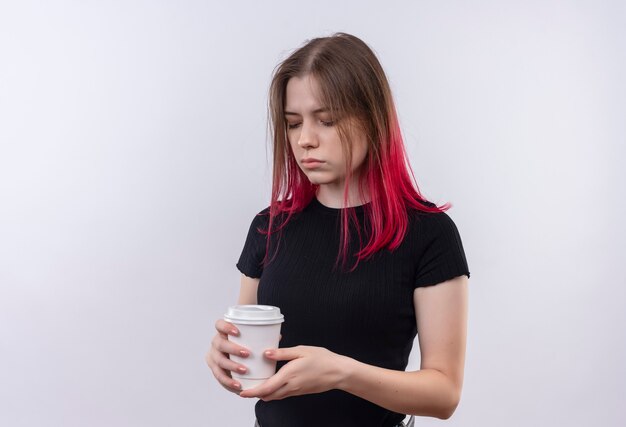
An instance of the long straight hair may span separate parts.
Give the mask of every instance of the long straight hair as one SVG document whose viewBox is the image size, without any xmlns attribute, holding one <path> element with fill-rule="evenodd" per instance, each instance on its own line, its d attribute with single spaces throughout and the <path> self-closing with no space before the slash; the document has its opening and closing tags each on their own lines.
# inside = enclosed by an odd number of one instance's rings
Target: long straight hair
<svg viewBox="0 0 626 427">
<path fill-rule="evenodd" d="M 382 67 L 372 50 L 361 39 L 346 33 L 336 33 L 331 36 L 312 39 L 296 50 L 275 68 L 269 92 L 268 121 L 270 134 L 273 140 L 273 176 L 268 228 L 257 230 L 267 235 L 266 251 L 263 265 L 269 263 L 270 240 L 276 233 L 279 241 L 281 231 L 295 213 L 302 211 L 314 198 L 320 185 L 312 184 L 299 167 L 289 144 L 284 111 L 287 82 L 294 77 L 312 76 L 320 86 L 319 101 L 329 109 L 337 127 L 346 161 L 346 174 L 343 205 L 347 206 L 352 171 L 350 166 L 352 153 L 350 123 L 356 122 L 361 126 L 367 138 L 368 152 L 359 174 L 358 189 L 360 195 L 369 194 L 371 202 L 364 207 L 368 241 L 363 247 L 362 232 L 352 208 L 342 209 L 340 246 L 335 268 L 341 260 L 342 269 L 346 267 L 350 237 L 350 223 L 354 226 L 359 242 L 359 251 L 354 254 L 356 260 L 350 271 L 354 270 L 360 261 L 367 259 L 382 249 L 395 250 L 403 242 L 409 224 L 408 209 L 433 213 L 447 211 L 452 205 L 448 203 L 438 207 L 422 196 L 408 161 L 389 84 Z M 356 120 L 341 120 L 347 118 Z"/>
</svg>

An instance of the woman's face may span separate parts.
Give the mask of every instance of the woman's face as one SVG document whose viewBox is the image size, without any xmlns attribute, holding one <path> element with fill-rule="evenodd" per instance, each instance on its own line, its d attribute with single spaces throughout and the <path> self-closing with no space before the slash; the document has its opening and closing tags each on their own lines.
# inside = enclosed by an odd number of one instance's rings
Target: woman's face
<svg viewBox="0 0 626 427">
<path fill-rule="evenodd" d="M 324 185 L 334 188 L 343 189 L 346 176 L 346 162 L 336 124 L 332 121 L 331 112 L 318 102 L 318 84 L 314 77 L 307 75 L 303 77 L 293 77 L 288 81 L 286 89 L 285 116 L 288 138 L 292 151 L 299 166 L 313 184 Z M 350 137 L 352 156 L 351 168 L 354 184 L 358 178 L 359 170 L 367 155 L 367 141 L 364 133 L 354 120 Z"/>
</svg>

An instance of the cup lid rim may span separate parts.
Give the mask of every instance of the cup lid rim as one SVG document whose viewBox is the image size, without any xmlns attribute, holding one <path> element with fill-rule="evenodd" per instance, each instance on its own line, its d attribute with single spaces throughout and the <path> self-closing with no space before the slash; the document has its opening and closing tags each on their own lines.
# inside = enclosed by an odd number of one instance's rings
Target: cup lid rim
<svg viewBox="0 0 626 427">
<path fill-rule="evenodd" d="M 264 305 L 233 305 L 235 306 L 230 306 L 224 316 L 225 320 L 251 324 L 272 323 L 279 323 L 284 321 L 284 317 L 279 308 L 274 306 Z"/>
</svg>

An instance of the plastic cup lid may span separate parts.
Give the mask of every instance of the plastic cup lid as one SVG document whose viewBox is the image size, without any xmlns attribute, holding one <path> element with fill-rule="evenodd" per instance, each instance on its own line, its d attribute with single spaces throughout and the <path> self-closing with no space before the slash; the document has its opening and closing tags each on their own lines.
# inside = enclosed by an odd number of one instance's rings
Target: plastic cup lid
<svg viewBox="0 0 626 427">
<path fill-rule="evenodd" d="M 255 325 L 269 325 L 284 322 L 284 316 L 280 313 L 280 309 L 277 307 L 265 305 L 236 305 L 228 308 L 227 312 L 224 316 L 225 320 L 232 323 Z"/>
</svg>

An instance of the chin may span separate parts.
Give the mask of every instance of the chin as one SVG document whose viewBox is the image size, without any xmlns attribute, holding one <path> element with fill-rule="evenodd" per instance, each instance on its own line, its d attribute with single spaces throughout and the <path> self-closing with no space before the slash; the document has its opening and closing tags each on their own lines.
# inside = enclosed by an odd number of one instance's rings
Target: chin
<svg viewBox="0 0 626 427">
<path fill-rule="evenodd" d="M 308 176 L 307 175 L 308 180 L 313 184 L 315 185 L 319 185 L 330 184 L 334 182 L 334 180 L 328 179 L 324 179 L 320 177 Z"/>
<path fill-rule="evenodd" d="M 310 182 L 315 185 L 323 185 L 334 184 L 339 182 L 339 177 L 329 174 L 325 171 L 321 171 L 317 172 L 310 172 L 304 174 Z"/>
</svg>

